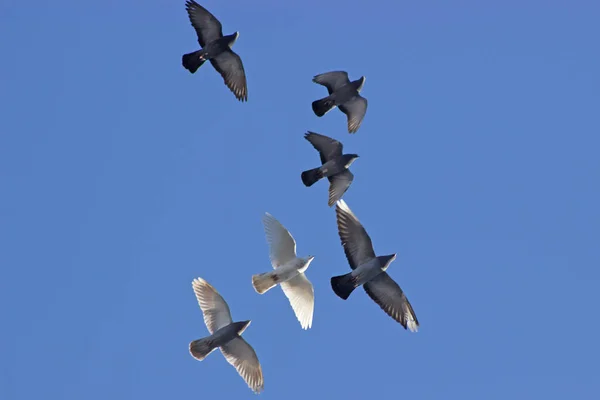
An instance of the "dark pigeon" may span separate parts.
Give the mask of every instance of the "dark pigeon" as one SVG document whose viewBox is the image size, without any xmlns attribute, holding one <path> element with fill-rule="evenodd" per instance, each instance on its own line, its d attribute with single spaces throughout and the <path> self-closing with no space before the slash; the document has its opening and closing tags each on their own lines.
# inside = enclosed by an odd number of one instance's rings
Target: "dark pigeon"
<svg viewBox="0 0 600 400">
<path fill-rule="evenodd" d="M 352 183 L 354 176 L 348 169 L 353 162 L 359 157 L 357 154 L 342 154 L 343 146 L 340 142 L 329 137 L 309 131 L 304 137 L 308 140 L 319 153 L 322 165 L 323 166 L 302 172 L 301 177 L 302 181 L 307 187 L 311 186 L 322 178 L 327 177 L 330 183 L 328 205 L 331 207 L 337 200 L 341 199 Z"/>
<path fill-rule="evenodd" d="M 366 77 L 362 76 L 360 79 L 350 82 L 347 72 L 343 71 L 335 71 L 317 75 L 313 78 L 313 82 L 323 85 L 327 88 L 329 95 L 323 99 L 317 100 L 312 103 L 312 108 L 316 116 L 321 117 L 332 109 L 337 106 L 343 113 L 347 115 L 349 133 L 355 133 L 359 128 L 366 113 L 367 107 L 367 100 L 358 93 L 362 90 Z"/>
<path fill-rule="evenodd" d="M 344 275 L 331 278 L 331 286 L 335 293 L 342 299 L 346 300 L 355 288 L 362 285 L 369 296 L 374 301 L 390 316 L 405 328 L 413 332 L 418 330 L 419 323 L 412 307 L 399 285 L 388 275 L 386 271 L 392 261 L 396 259 L 396 254 L 376 257 L 371 240 L 365 229 L 343 200 L 338 200 L 336 207 L 336 211 L 338 230 L 344 251 L 351 268 L 352 272 Z"/>
<path fill-rule="evenodd" d="M 237 99 L 241 101 L 247 101 L 247 83 L 244 68 L 240 56 L 230 49 L 239 36 L 239 31 L 229 35 L 223 36 L 221 23 L 207 10 L 192 0 L 186 1 L 186 8 L 191 23 L 196 31 L 201 49 L 197 51 L 183 55 L 182 58 L 182 65 L 193 74 L 205 61 L 209 60 L 213 66 L 222 76 L 226 85 L 234 94 Z"/>
</svg>

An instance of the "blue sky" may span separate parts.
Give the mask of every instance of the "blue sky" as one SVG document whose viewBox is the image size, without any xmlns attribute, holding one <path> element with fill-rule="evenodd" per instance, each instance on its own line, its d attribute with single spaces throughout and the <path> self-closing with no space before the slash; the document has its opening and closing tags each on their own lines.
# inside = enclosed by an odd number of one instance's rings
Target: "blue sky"
<svg viewBox="0 0 600 400">
<path fill-rule="evenodd" d="M 302 1 L 201 2 L 222 21 L 225 33 L 241 32 L 234 48 L 242 57 L 248 78 L 249 103 L 238 103 L 208 63 L 193 76 L 181 66 L 181 55 L 199 47 L 182 1 L 108 2 L 57 1 L 32 3 L 12 0 L 0 2 L 0 110 L 0 260 L 1 270 L 0 399 L 255 398 L 240 377 L 217 351 L 200 363 L 188 355 L 188 341 L 208 335 L 190 283 L 199 275 L 215 286 L 230 304 L 234 320 L 253 319 L 244 337 L 256 348 L 265 375 L 264 399 L 348 398 L 465 399 L 598 398 L 598 318 L 600 195 L 600 105 L 599 4 L 591 1 L 413 2 Z M 407 333 L 360 290 L 344 302 L 331 291 L 329 277 L 350 271 L 336 231 L 334 208 L 327 208 L 327 183 L 304 188 L 299 172 L 318 165 L 319 157 L 302 135 L 309 129 L 333 137 L 361 156 L 352 166 L 355 180 L 344 198 L 371 235 L 377 254 L 399 253 L 388 272 L 404 289 L 422 323 L 418 334 Z M 303 332 L 280 288 L 258 296 L 251 287 L 251 275 L 271 268 L 260 216 L 267 210 L 281 221 L 297 239 L 299 255 L 317 256 L 306 273 L 316 289 L 313 329 Z M 351 78 L 367 77 L 363 92 L 370 105 L 358 134 L 348 135 L 344 115 L 336 110 L 319 119 L 309 105 L 327 91 L 310 80 L 315 74 L 338 69 L 348 70 Z"/>
</svg>

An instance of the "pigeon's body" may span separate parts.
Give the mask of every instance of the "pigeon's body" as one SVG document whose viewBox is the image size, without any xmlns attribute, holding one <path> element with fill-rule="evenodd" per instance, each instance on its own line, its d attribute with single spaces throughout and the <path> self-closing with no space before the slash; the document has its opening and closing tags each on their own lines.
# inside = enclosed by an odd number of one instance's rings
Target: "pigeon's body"
<svg viewBox="0 0 600 400">
<path fill-rule="evenodd" d="M 330 183 L 328 205 L 332 206 L 337 200 L 341 199 L 352 183 L 354 176 L 348 169 L 350 166 L 359 156 L 355 154 L 342 154 L 343 149 L 343 145 L 338 141 L 326 136 L 312 132 L 308 132 L 305 137 L 319 153 L 322 165 L 316 168 L 302 172 L 301 178 L 305 186 L 309 187 L 324 177 L 328 178 Z"/>
<path fill-rule="evenodd" d="M 251 321 L 232 322 L 229 306 L 218 292 L 207 282 L 201 278 L 193 280 L 193 288 L 198 302 L 203 314 L 205 323 L 210 333 L 210 336 L 190 342 L 189 348 L 192 356 L 201 361 L 217 348 L 219 348 L 229 363 L 234 366 L 240 375 L 254 392 L 258 393 L 264 388 L 264 383 L 261 366 L 254 350 L 241 336 Z"/>
<path fill-rule="evenodd" d="M 222 25 L 209 11 L 192 0 L 186 1 L 186 8 L 191 23 L 196 31 L 201 49 L 191 53 L 186 54 L 182 56 L 182 65 L 191 73 L 195 73 L 205 61 L 210 61 L 213 66 L 222 76 L 226 85 L 234 94 L 239 101 L 247 101 L 247 83 L 244 68 L 240 57 L 231 48 L 239 36 L 239 32 L 224 36 L 222 32 Z"/>
<path fill-rule="evenodd" d="M 381 256 L 376 256 L 369 236 L 362 225 L 343 200 L 337 201 L 336 212 L 339 236 L 352 272 L 331 278 L 331 286 L 335 293 L 345 301 L 356 287 L 363 286 L 368 295 L 390 316 L 406 329 L 417 332 L 419 324 L 411 305 L 400 287 L 386 272 L 391 262 L 395 260 L 396 254 Z"/>
<path fill-rule="evenodd" d="M 286 228 L 267 212 L 263 218 L 263 223 L 270 252 L 270 258 L 274 271 L 258 274 L 252 276 L 252 284 L 257 293 L 262 294 L 279 284 L 289 301 L 302 328 L 306 329 L 311 328 L 314 308 L 314 288 L 304 273 L 314 258 L 313 256 L 301 258 L 296 256 L 296 242 Z"/>
<path fill-rule="evenodd" d="M 328 91 L 328 96 L 312 103 L 313 112 L 320 118 L 336 106 L 347 116 L 349 133 L 355 133 L 359 128 L 366 113 L 368 103 L 366 99 L 359 94 L 363 87 L 366 78 L 364 76 L 357 80 L 353 81 L 349 80 L 347 72 L 343 71 L 333 71 L 318 75 L 313 78 L 313 82 L 320 84 L 326 87 Z"/>
</svg>

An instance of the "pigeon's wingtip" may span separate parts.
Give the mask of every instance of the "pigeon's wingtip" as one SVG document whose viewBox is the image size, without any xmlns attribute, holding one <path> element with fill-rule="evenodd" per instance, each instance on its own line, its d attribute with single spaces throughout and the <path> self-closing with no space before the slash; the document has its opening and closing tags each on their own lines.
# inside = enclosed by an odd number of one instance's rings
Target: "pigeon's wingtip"
<svg viewBox="0 0 600 400">
<path fill-rule="evenodd" d="M 407 324 L 408 329 L 412 332 L 418 332 L 418 324 L 412 319 L 408 321 Z"/>
</svg>

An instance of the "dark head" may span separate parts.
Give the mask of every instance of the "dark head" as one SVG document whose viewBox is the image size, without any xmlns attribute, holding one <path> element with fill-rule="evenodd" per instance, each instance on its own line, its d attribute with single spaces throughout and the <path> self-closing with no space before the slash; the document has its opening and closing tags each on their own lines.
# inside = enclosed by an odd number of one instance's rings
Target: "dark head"
<svg viewBox="0 0 600 400">
<path fill-rule="evenodd" d="M 363 76 L 360 78 L 352 82 L 353 87 L 359 92 L 361 91 L 364 85 L 366 78 L 367 77 Z"/>
<path fill-rule="evenodd" d="M 391 254 L 393 255 L 378 256 L 377 259 L 379 260 L 381 267 L 381 268 L 383 271 L 387 270 L 387 269 L 391 263 L 392 262 L 396 259 L 396 254 Z"/>
<path fill-rule="evenodd" d="M 230 48 L 231 48 L 239 36 L 239 32 L 235 32 L 235 33 L 223 37 Z"/>
<path fill-rule="evenodd" d="M 248 320 L 246 321 L 242 321 L 234 323 L 234 324 L 236 327 L 238 335 L 241 335 L 247 328 L 250 325 L 251 321 L 252 320 Z"/>
<path fill-rule="evenodd" d="M 344 165 L 345 163 L 345 168 L 349 168 L 352 163 L 358 158 L 359 158 L 359 155 L 355 154 L 344 154 L 342 157 Z"/>
</svg>

